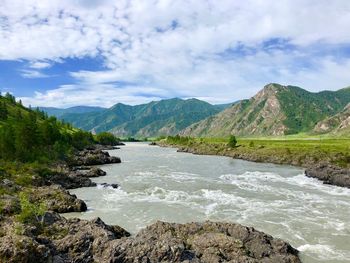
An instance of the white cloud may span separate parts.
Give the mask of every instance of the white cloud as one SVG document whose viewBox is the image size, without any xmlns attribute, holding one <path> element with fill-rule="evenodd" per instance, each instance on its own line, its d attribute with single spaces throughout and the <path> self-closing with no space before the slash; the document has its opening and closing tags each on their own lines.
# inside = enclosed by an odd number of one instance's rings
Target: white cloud
<svg viewBox="0 0 350 263">
<path fill-rule="evenodd" d="M 52 65 L 52 63 L 41 61 L 33 61 L 29 63 L 29 67 L 33 69 L 41 69 L 50 68 Z"/>
<path fill-rule="evenodd" d="M 21 97 L 22 100 L 25 105 L 61 107 L 65 108 L 78 105 L 103 106 L 109 107 L 113 105 L 118 101 L 128 104 L 133 105 L 145 103 L 154 100 L 159 100 L 161 99 L 160 95 L 156 96 L 144 96 L 146 90 L 149 92 L 156 94 L 160 94 L 164 91 L 155 89 L 151 87 L 135 87 L 131 86 L 120 88 L 116 88 L 115 86 L 107 84 L 101 84 L 96 86 L 92 85 L 64 85 L 56 89 L 50 90 L 44 93 L 36 92 L 34 97 Z"/>
<path fill-rule="evenodd" d="M 21 73 L 30 77 L 46 76 L 42 71 L 50 67 L 56 61 L 62 61 L 66 58 L 76 58 L 102 56 L 106 70 L 97 72 L 81 71 L 70 73 L 77 81 L 71 85 L 57 88 L 25 99 L 35 105 L 44 103 L 52 105 L 96 104 L 109 105 L 119 101 L 133 103 L 142 102 L 159 97 L 199 97 L 217 103 L 232 101 L 251 96 L 267 82 L 276 82 L 299 85 L 313 91 L 324 89 L 336 89 L 350 84 L 350 68 L 349 57 L 340 58 L 335 54 L 340 45 L 350 45 L 350 1 L 338 0 L 291 0 L 271 1 L 253 0 L 243 1 L 161 0 L 157 1 L 135 0 L 104 1 L 92 0 L 54 0 L 50 1 L 30 0 L 2 0 L 0 12 L 0 60 L 13 60 L 24 59 L 30 61 L 29 69 Z M 282 39 L 294 47 L 291 49 L 265 48 L 263 43 L 272 39 Z M 315 53 L 315 49 L 324 46 L 330 46 L 329 54 Z M 124 87 L 120 87 L 120 82 L 129 83 Z M 222 56 L 228 49 L 233 52 Z M 245 51 L 237 52 L 236 48 L 240 48 Z"/>
<path fill-rule="evenodd" d="M 37 70 L 26 69 L 22 69 L 21 71 L 20 69 L 20 73 L 22 77 L 27 78 L 45 78 L 50 77 L 50 76 L 41 72 Z"/>
</svg>

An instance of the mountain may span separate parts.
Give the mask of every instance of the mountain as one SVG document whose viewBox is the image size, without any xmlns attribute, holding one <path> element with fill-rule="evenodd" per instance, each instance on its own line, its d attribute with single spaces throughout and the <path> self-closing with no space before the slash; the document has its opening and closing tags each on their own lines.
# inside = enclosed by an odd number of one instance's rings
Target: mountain
<svg viewBox="0 0 350 263">
<path fill-rule="evenodd" d="M 232 104 L 220 105 L 212 105 L 206 102 L 196 99 L 184 100 L 177 98 L 158 101 L 154 101 L 146 104 L 132 106 L 119 103 L 108 109 L 83 113 L 64 113 L 58 117 L 64 120 L 79 128 L 94 132 L 109 131 L 118 136 L 127 137 L 125 136 L 150 137 L 164 135 L 173 135 L 192 124 L 215 114 L 221 111 Z"/>
<path fill-rule="evenodd" d="M 345 134 L 350 135 L 350 103 L 348 103 L 343 110 L 335 115 L 325 119 L 325 120 L 320 121 L 315 127 L 313 131 L 316 133 L 326 133 L 341 134 Z"/>
<path fill-rule="evenodd" d="M 284 86 L 273 83 L 267 85 L 253 97 L 248 100 L 243 100 L 217 114 L 192 125 L 181 131 L 181 135 L 218 137 L 233 134 L 241 136 L 257 136 L 280 135 L 293 134 L 301 132 L 308 132 L 312 130 L 318 122 L 336 114 L 342 110 L 350 101 L 350 87 L 336 91 L 324 91 L 316 93 L 309 92 L 301 88 L 294 86 Z"/>
<path fill-rule="evenodd" d="M 39 107 L 40 110 L 45 111 L 48 115 L 58 117 L 56 118 L 60 118 L 65 115 L 70 114 L 77 114 L 95 112 L 99 112 L 103 110 L 105 110 L 106 109 L 101 107 L 83 106 L 74 106 L 76 107 L 72 107 L 64 109 L 52 107 Z"/>
</svg>

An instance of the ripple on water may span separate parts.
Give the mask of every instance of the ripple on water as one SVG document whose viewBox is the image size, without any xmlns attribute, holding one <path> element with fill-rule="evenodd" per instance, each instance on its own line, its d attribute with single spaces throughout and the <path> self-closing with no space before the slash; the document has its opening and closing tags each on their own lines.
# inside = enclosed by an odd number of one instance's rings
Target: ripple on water
<svg viewBox="0 0 350 263">
<path fill-rule="evenodd" d="M 326 185 L 316 179 L 307 177 L 297 168 L 252 163 L 216 157 L 187 155 L 170 150 L 157 148 L 147 148 L 143 156 L 142 147 L 138 146 L 128 152 L 118 152 L 128 163 L 108 167 L 108 175 L 102 179 L 122 183 L 119 189 L 110 189 L 98 185 L 97 189 L 79 189 L 72 191 L 82 199 L 87 200 L 88 206 L 94 208 L 88 212 L 97 216 L 112 218 L 109 224 L 114 222 L 120 224 L 127 221 L 125 226 L 134 233 L 140 228 L 158 219 L 176 222 L 212 220 L 237 222 L 255 227 L 272 235 L 286 240 L 299 249 L 306 262 L 346 262 L 350 257 L 350 249 L 345 248 L 350 240 L 350 189 Z M 151 165 L 141 166 L 143 160 L 152 161 Z M 154 159 L 150 158 L 150 151 L 156 151 Z M 115 216 L 119 221 L 112 221 Z"/>
</svg>

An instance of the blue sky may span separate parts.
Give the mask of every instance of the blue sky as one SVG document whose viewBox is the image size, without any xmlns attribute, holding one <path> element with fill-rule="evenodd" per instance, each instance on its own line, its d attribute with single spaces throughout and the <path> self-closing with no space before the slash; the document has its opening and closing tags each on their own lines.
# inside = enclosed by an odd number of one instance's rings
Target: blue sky
<svg viewBox="0 0 350 263">
<path fill-rule="evenodd" d="M 255 0 L 242 1 L 224 0 L 220 1 L 208 0 L 158 0 L 120 1 L 98 0 L 0 0 L 0 91 L 11 92 L 27 105 L 64 107 L 87 105 L 108 107 L 116 103 L 136 104 L 172 97 L 203 99 L 211 103 L 225 103 L 251 97 L 267 83 L 274 82 L 299 86 L 311 91 L 336 90 L 350 85 L 350 0 L 295 0 L 267 1 Z"/>
</svg>

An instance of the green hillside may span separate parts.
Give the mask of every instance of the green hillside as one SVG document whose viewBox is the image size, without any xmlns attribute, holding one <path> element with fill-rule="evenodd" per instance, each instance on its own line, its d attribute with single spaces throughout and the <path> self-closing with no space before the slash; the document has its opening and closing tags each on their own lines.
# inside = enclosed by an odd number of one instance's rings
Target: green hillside
<svg viewBox="0 0 350 263">
<path fill-rule="evenodd" d="M 235 134 L 241 136 L 267 136 L 271 135 L 275 136 L 305 132 L 311 132 L 317 123 L 336 114 L 344 108 L 346 104 L 350 102 L 350 89 L 348 88 L 335 91 L 324 91 L 317 93 L 312 93 L 298 87 L 292 86 L 284 86 L 277 84 L 268 84 L 263 89 L 250 99 L 241 101 L 216 115 L 203 120 L 188 127 L 181 132 L 182 135 L 198 136 L 207 137 L 227 136 L 231 134 Z"/>
<path fill-rule="evenodd" d="M 181 130 L 192 124 L 215 114 L 219 112 L 226 107 L 230 106 L 230 104 L 222 105 L 212 105 L 206 102 L 195 99 L 182 100 L 178 98 L 156 101 L 145 104 L 132 106 L 119 103 L 108 109 L 97 112 L 79 113 L 67 113 L 58 117 L 70 123 L 76 127 L 89 131 L 99 132 L 106 131 L 110 131 L 116 135 L 124 137 L 128 136 L 147 137 L 165 135 L 172 135 L 176 134 Z"/>
<path fill-rule="evenodd" d="M 74 106 L 76 107 L 72 107 L 64 109 L 52 107 L 39 107 L 39 109 L 47 113 L 48 115 L 58 117 L 58 118 L 68 114 L 78 114 L 95 112 L 99 112 L 104 110 L 105 108 L 100 107 L 84 106 Z"/>
<path fill-rule="evenodd" d="M 32 110 L 24 107 L 20 101 L 16 102 L 16 98 L 9 94 L 0 97 L 0 159 L 9 161 L 16 160 L 25 162 L 30 161 L 45 161 L 62 159 L 66 158 L 71 150 L 75 148 L 82 148 L 92 143 L 93 138 L 91 133 L 86 132 L 72 128 L 70 124 L 65 124 L 59 121 L 54 117 L 48 117 L 47 114 L 39 110 Z"/>
<path fill-rule="evenodd" d="M 313 131 L 316 133 L 324 133 L 341 135 L 345 135 L 350 136 L 350 103 L 348 103 L 344 109 L 338 113 L 319 122 L 315 127 Z"/>
</svg>

